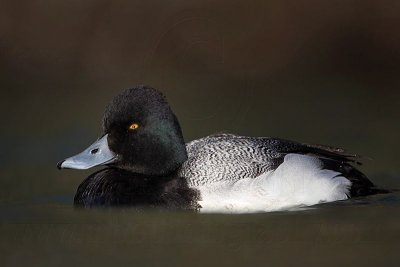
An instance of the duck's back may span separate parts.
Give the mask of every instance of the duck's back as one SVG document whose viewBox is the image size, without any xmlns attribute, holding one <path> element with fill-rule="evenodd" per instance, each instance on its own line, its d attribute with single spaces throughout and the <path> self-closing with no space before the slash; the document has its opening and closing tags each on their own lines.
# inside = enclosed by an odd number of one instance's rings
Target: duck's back
<svg viewBox="0 0 400 267">
<path fill-rule="evenodd" d="M 187 178 L 192 185 L 197 186 L 224 181 L 229 181 L 234 182 L 246 178 L 254 178 L 267 171 L 274 169 L 279 163 L 279 159 L 283 155 L 273 148 L 279 145 L 278 140 L 274 139 L 268 139 L 244 137 L 228 134 L 210 135 L 209 136 L 187 143 L 188 160 L 183 165 L 181 169 L 181 175 Z"/>
<path fill-rule="evenodd" d="M 218 134 L 195 140 L 187 144 L 188 159 L 183 165 L 180 171 L 180 175 L 187 178 L 190 185 L 195 186 L 201 186 L 221 182 L 236 182 L 243 179 L 251 178 L 255 178 L 267 172 L 276 170 L 284 161 L 286 155 L 291 154 L 296 154 L 307 155 L 315 158 L 321 162 L 321 168 L 340 173 L 352 183 L 350 192 L 351 196 L 367 195 L 377 192 L 373 185 L 364 174 L 357 170 L 351 163 L 355 162 L 356 156 L 344 153 L 342 149 L 316 145 L 310 145 L 282 139 L 263 137 L 248 137 L 229 134 Z"/>
</svg>

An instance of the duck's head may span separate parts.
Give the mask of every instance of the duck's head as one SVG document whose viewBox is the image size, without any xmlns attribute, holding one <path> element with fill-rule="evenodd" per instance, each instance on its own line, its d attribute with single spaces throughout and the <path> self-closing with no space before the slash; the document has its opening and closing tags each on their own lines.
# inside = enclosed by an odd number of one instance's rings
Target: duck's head
<svg viewBox="0 0 400 267">
<path fill-rule="evenodd" d="M 158 90 L 145 86 L 140 86 L 123 91 L 113 98 L 111 102 L 106 108 L 103 119 L 103 134 L 98 140 L 81 153 L 58 163 L 58 168 L 85 169 L 100 165 L 110 165 L 137 173 L 152 175 L 161 175 L 169 173 L 177 169 L 187 158 L 186 149 L 180 126 L 176 117 L 169 106 L 165 97 Z"/>
</svg>

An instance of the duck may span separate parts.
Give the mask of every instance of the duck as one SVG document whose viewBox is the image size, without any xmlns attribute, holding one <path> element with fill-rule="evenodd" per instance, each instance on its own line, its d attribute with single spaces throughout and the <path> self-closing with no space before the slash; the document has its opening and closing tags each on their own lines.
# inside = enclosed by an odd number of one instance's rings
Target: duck
<svg viewBox="0 0 400 267">
<path fill-rule="evenodd" d="M 122 91 L 112 99 L 105 109 L 102 121 L 102 132 L 99 139 L 79 154 L 58 162 L 57 169 L 87 169 L 98 166 L 105 167 L 90 175 L 80 184 L 74 198 L 74 205 L 78 207 L 130 207 L 138 209 L 150 208 L 207 212 L 235 213 L 264 212 L 290 209 L 385 192 L 377 187 L 360 171 L 354 166 L 360 163 L 357 155 L 347 153 L 343 149 L 320 145 L 312 145 L 278 138 L 245 136 L 223 133 L 215 134 L 185 143 L 180 125 L 166 98 L 160 91 L 149 86 L 140 85 Z"/>
</svg>

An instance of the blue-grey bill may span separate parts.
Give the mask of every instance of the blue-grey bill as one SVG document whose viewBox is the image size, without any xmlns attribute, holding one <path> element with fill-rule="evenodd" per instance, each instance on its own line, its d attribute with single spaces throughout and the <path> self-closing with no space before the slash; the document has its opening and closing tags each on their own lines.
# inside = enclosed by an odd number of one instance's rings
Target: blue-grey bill
<svg viewBox="0 0 400 267">
<path fill-rule="evenodd" d="M 109 148 L 107 139 L 108 133 L 95 142 L 82 152 L 74 156 L 68 158 L 58 163 L 57 166 L 60 169 L 88 169 L 96 166 L 109 164 L 114 162 L 116 159 L 116 154 L 112 152 Z"/>
</svg>

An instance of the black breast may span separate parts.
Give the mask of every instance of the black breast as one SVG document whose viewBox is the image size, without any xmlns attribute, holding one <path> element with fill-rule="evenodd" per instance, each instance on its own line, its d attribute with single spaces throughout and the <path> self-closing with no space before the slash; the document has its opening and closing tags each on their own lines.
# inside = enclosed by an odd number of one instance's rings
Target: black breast
<svg viewBox="0 0 400 267">
<path fill-rule="evenodd" d="M 150 207 L 173 209 L 178 209 L 195 210 L 199 209 L 197 202 L 199 198 L 199 194 L 197 190 L 189 188 L 186 179 L 173 174 L 166 176 L 147 176 L 130 172 L 115 168 L 106 168 L 91 175 L 82 182 L 78 189 L 74 199 L 74 205 L 79 206 L 91 207 L 94 206 L 129 206 L 139 208 Z"/>
</svg>

